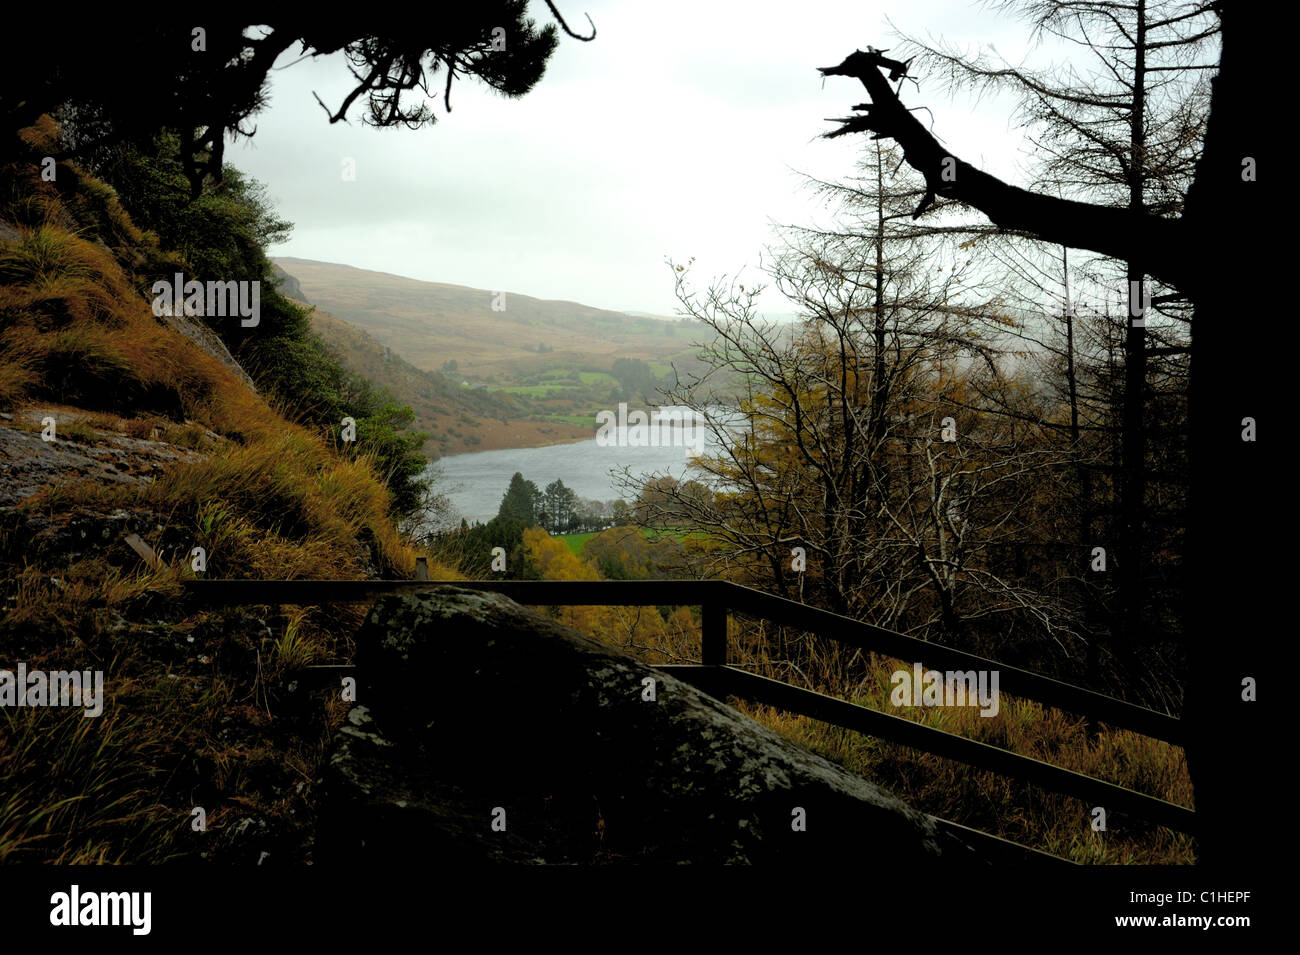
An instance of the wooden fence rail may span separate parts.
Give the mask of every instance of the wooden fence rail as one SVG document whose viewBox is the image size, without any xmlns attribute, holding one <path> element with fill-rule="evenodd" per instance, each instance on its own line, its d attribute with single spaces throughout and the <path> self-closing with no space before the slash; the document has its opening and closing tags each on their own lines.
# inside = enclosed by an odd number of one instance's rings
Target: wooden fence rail
<svg viewBox="0 0 1300 955">
<path fill-rule="evenodd" d="M 448 586 L 502 594 L 519 603 L 536 606 L 701 606 L 702 636 L 699 665 L 664 665 L 660 668 L 718 697 L 733 695 L 992 771 L 1186 832 L 1196 832 L 1196 814 L 1190 809 L 1003 749 L 765 677 L 728 665 L 727 629 L 729 614 L 738 613 L 831 638 L 845 645 L 920 664 L 929 669 L 998 672 L 999 690 L 1179 745 L 1185 741 L 1184 727 L 1177 718 L 983 657 L 928 642 L 726 581 L 344 581 L 310 580 L 271 581 L 199 580 L 184 582 L 186 600 L 193 606 L 267 605 L 308 605 L 368 601 L 386 594 L 415 593 Z M 321 667 L 317 671 L 338 673 L 347 668 Z"/>
</svg>

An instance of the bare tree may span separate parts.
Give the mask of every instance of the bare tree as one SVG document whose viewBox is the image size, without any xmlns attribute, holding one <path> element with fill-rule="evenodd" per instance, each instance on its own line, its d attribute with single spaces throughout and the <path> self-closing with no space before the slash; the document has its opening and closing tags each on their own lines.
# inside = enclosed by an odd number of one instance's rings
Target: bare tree
<svg viewBox="0 0 1300 955">
<path fill-rule="evenodd" d="M 970 57 L 948 47 L 909 41 L 905 53 L 917 67 L 942 77 L 950 88 L 1010 90 L 1019 97 L 1020 115 L 1036 158 L 1034 187 L 1168 218 L 1180 214 L 1193 175 L 1209 109 L 1209 72 L 1213 70 L 1220 24 L 1207 3 L 1136 0 L 1100 4 L 1084 0 L 1005 0 L 994 6 L 1028 21 L 1031 43 L 1052 38 L 1081 49 L 1083 60 L 1039 71 L 984 52 Z M 1092 270 L 1106 273 L 1103 283 L 1126 291 L 1115 314 L 1123 321 L 1122 386 L 1116 393 L 1119 466 L 1110 484 L 1115 493 L 1117 605 L 1109 630 L 1134 680 L 1140 675 L 1137 648 L 1154 643 L 1157 611 L 1149 606 L 1146 563 L 1150 546 L 1145 515 L 1149 495 L 1147 407 L 1153 402 L 1148 369 L 1152 318 L 1169 311 L 1185 324 L 1189 316 L 1183 297 L 1163 286 L 1152 287 L 1141 258 L 1131 258 L 1108 270 L 1104 262 L 1092 263 Z M 1161 356 L 1185 348 L 1187 342 L 1166 340 L 1155 343 Z M 1090 495 L 1094 485 L 1090 471 L 1082 476 L 1081 494 Z M 1096 655 L 1090 658 L 1090 677 L 1096 680 Z"/>
<path fill-rule="evenodd" d="M 850 616 L 929 638 L 990 649 L 1007 633 L 1078 655 L 1078 642 L 1053 584 L 1031 579 L 1022 556 L 1034 543 L 1035 499 L 1061 457 L 1016 419 L 981 414 L 975 396 L 998 392 L 1003 405 L 1038 415 L 1030 388 L 1006 374 L 980 328 L 992 308 L 973 278 L 972 261 L 944 226 L 913 222 L 911 212 L 925 187 L 913 177 L 897 174 L 901 156 L 879 143 L 865 156 L 861 175 L 843 185 L 813 181 L 812 188 L 839 208 L 835 229 L 790 228 L 768 271 L 803 317 L 795 327 L 760 322 L 752 308 L 759 291 L 718 282 L 701 295 L 688 288 L 685 268 L 677 273 L 677 295 L 686 312 L 714 333 L 703 354 L 723 386 L 690 379 L 669 393 L 669 399 L 709 416 L 719 450 L 695 465 L 713 493 L 704 496 L 664 478 L 628 485 L 641 495 L 641 521 L 705 529 L 714 545 L 701 553 L 700 573 L 719 572 Z"/>
<path fill-rule="evenodd" d="M 1268 612 L 1257 603 L 1224 601 L 1223 592 L 1267 592 L 1276 573 L 1264 529 L 1269 522 L 1252 484 L 1266 484 L 1265 458 L 1250 430 L 1267 411 L 1264 383 L 1249 337 L 1235 330 L 1240 302 L 1251 276 L 1259 274 L 1270 251 L 1238 237 L 1264 230 L 1264 196 L 1255 179 L 1276 136 L 1265 117 L 1248 50 L 1259 45 L 1272 24 L 1260 8 L 1217 3 L 1210 8 L 1222 19 L 1222 48 L 1201 155 L 1180 216 L 1170 220 L 1146 210 L 1115 208 L 1047 195 L 1007 184 L 952 155 L 903 104 L 883 70 L 894 70 L 876 50 L 858 51 L 822 74 L 851 76 L 862 81 L 872 101 L 830 135 L 867 132 L 896 140 L 934 193 L 979 209 L 997 225 L 1051 242 L 1143 264 L 1147 273 L 1189 297 L 1196 312 L 1189 408 L 1191 473 L 1188 564 L 1193 575 L 1188 602 L 1190 674 L 1184 720 L 1201 827 L 1202 860 L 1244 862 L 1265 851 L 1264 835 L 1251 829 L 1265 818 L 1259 781 L 1240 779 L 1241 768 L 1267 764 L 1261 741 L 1266 723 L 1250 691 L 1260 672 L 1262 639 L 1268 628 Z M 1216 642 L 1229 633 L 1235 634 L 1231 657 L 1225 658 Z M 1206 249 L 1215 250 L 1215 269 L 1203 267 Z"/>
</svg>

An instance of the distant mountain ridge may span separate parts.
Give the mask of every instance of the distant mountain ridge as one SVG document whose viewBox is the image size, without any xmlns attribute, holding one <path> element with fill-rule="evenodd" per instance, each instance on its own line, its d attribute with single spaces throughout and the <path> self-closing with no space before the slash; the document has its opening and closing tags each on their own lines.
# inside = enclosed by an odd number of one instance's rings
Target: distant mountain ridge
<svg viewBox="0 0 1300 955">
<path fill-rule="evenodd" d="M 437 372 L 453 362 L 462 378 L 475 383 L 513 385 L 522 375 L 545 368 L 582 366 L 607 371 L 616 358 L 642 359 L 650 362 L 689 361 L 693 352 L 690 343 L 699 327 L 657 318 L 639 317 L 569 301 L 544 300 L 506 290 L 496 291 L 420 280 L 338 264 L 282 256 L 273 261 L 296 281 L 300 298 L 360 328 L 419 368 Z"/>
</svg>

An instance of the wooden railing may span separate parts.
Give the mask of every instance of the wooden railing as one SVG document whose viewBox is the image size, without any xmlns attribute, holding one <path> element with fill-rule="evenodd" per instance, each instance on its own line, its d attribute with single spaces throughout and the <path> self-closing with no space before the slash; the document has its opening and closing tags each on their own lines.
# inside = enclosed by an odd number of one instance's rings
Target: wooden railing
<svg viewBox="0 0 1300 955">
<path fill-rule="evenodd" d="M 387 594 L 416 593 L 434 588 L 455 587 L 502 594 L 521 604 L 537 606 L 701 606 L 702 634 L 699 665 L 661 665 L 661 669 L 717 697 L 732 695 L 959 761 L 1142 818 L 1176 830 L 1195 833 L 1197 818 L 1191 809 L 1029 757 L 743 670 L 728 664 L 728 616 L 734 612 L 828 637 L 844 645 L 920 664 L 928 669 L 997 672 L 1001 691 L 1182 746 L 1186 739 L 1179 719 L 1067 683 L 725 581 L 333 581 L 311 580 L 271 581 L 202 580 L 183 583 L 191 605 L 305 605 L 365 601 Z M 985 833 L 935 820 L 962 835 L 1014 845 Z M 321 666 L 317 671 L 340 673 L 350 668 Z M 1017 846 L 1021 852 L 1043 855 Z"/>
</svg>

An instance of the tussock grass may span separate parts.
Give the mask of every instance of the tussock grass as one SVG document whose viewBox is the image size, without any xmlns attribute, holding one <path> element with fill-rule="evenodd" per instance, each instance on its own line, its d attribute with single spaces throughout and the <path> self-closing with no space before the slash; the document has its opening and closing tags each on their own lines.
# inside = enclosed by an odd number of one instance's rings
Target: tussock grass
<svg viewBox="0 0 1300 955">
<path fill-rule="evenodd" d="M 161 439 L 175 446 L 190 449 L 198 449 L 207 446 L 208 433 L 207 429 L 196 423 L 188 423 L 183 425 L 166 427 Z M 148 437 L 153 429 L 151 425 L 148 430 L 140 437 Z"/>
<path fill-rule="evenodd" d="M 87 719 L 80 708 L 0 708 L 0 778 L 6 781 L 0 797 L 0 863 L 39 861 L 61 864 L 97 864 L 126 862 L 161 862 L 171 858 L 181 819 L 157 803 L 150 790 L 158 753 L 157 736 L 146 731 L 145 721 L 107 706 L 102 716 Z"/>
<path fill-rule="evenodd" d="M 230 448 L 204 462 L 173 469 L 147 490 L 59 488 L 36 506 L 117 505 L 131 501 L 194 521 L 200 508 L 214 501 L 225 506 L 227 517 L 212 529 L 213 539 L 196 541 L 211 554 L 210 575 L 245 577 L 354 577 L 366 572 L 365 546 L 372 550 L 368 561 L 385 576 L 408 576 L 416 554 L 397 534 L 388 515 L 388 497 L 367 459 L 342 460 L 318 437 L 285 421 L 214 358 L 158 323 L 107 251 L 62 228 L 43 224 L 0 248 L 0 321 L 6 346 L 0 357 L 0 397 L 10 404 L 45 399 L 110 412 L 117 421 L 140 406 L 193 421 L 166 431 L 182 447 L 202 446 L 206 427 L 233 440 Z M 71 440 L 93 440 L 93 433 L 80 424 L 63 424 L 60 434 Z M 144 424 L 123 429 L 144 435 Z"/>
<path fill-rule="evenodd" d="M 57 428 L 56 434 L 59 440 L 69 441 L 84 444 L 93 444 L 100 438 L 94 428 L 82 420 L 73 419 L 67 421 Z"/>
<path fill-rule="evenodd" d="M 297 608 L 287 619 L 282 634 L 275 640 L 270 660 L 271 672 L 275 674 L 290 674 L 326 658 L 330 648 L 323 638 L 319 623 L 313 620 L 313 610 L 309 608 Z"/>
<path fill-rule="evenodd" d="M 55 184 L 41 182 L 32 162 L 0 167 L 0 219 L 17 227 L 19 239 L 0 243 L 0 409 L 55 406 L 60 439 L 103 441 L 101 431 L 162 440 L 199 451 L 200 459 L 169 467 L 147 486 L 63 482 L 23 502 L 19 510 L 59 526 L 74 517 L 126 507 L 150 513 L 157 523 L 141 533 L 162 549 L 164 566 L 147 569 L 120 541 L 70 565 L 56 555 L 43 564 L 30 558 L 27 539 L 7 525 L 0 535 L 0 667 L 24 659 L 30 667 L 104 669 L 105 715 L 87 720 L 79 710 L 0 709 L 0 862 L 148 863 L 198 855 L 225 828 L 252 813 L 274 820 L 282 835 L 310 819 L 310 789 L 347 705 L 328 691 L 308 698 L 287 689 L 295 672 L 318 661 L 347 662 L 364 608 L 289 608 L 190 614 L 175 604 L 195 546 L 207 550 L 207 577 L 309 578 L 411 577 L 417 551 L 393 526 L 387 491 L 369 458 L 339 456 L 325 437 L 288 422 L 215 358 L 154 318 L 138 276 L 179 264 L 158 248 L 156 237 L 134 227 L 111 189 L 63 162 Z M 54 126 L 47 119 L 24 134 L 38 155 L 52 150 Z M 206 808 L 209 833 L 196 836 L 188 826 L 194 805 Z M 456 574 L 432 561 L 431 576 L 446 580 Z M 34 427 L 17 414 L 11 427 Z"/>
<path fill-rule="evenodd" d="M 365 459 L 343 460 L 330 455 L 319 438 L 286 422 L 282 430 L 229 447 L 203 460 L 172 466 L 150 486 L 68 484 L 52 487 L 23 503 L 22 508 L 52 515 L 74 512 L 81 509 L 146 508 L 167 516 L 166 527 L 180 529 L 208 554 L 206 576 L 248 579 L 360 578 L 375 570 L 383 577 L 410 578 L 417 550 L 401 537 L 389 518 L 387 489 L 377 480 Z M 176 569 L 185 574 L 186 562 Z"/>
<path fill-rule="evenodd" d="M 125 610 L 134 602 L 146 596 L 163 602 L 180 596 L 179 578 L 175 567 L 148 568 L 136 563 L 128 570 L 100 560 L 84 559 L 65 567 L 14 566 L 6 559 L 4 594 L 9 602 L 2 618 L 5 639 L 0 639 L 0 664 L 19 644 L 40 645 L 33 637 L 55 634 L 89 640 L 104 630 L 112 612 Z M 16 543 L 7 541 L 5 551 L 12 551 Z"/>
<path fill-rule="evenodd" d="M 46 400 L 135 417 L 143 410 L 179 421 L 189 418 L 221 434 L 239 439 L 277 429 L 284 422 L 217 359 L 159 323 L 111 252 L 65 227 L 48 223 L 21 230 L 19 241 L 0 244 L 0 402 L 9 408 L 30 401 Z"/>
</svg>

